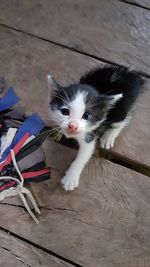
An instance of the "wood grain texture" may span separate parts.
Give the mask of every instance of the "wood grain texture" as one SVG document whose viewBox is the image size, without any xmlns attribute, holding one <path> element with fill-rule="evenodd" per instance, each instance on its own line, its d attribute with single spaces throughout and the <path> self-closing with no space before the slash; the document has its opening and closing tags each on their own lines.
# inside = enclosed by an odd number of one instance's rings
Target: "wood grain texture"
<svg viewBox="0 0 150 267">
<path fill-rule="evenodd" d="M 1 61 L 0 70 L 0 74 L 5 76 L 8 84 L 13 86 L 21 98 L 22 102 L 26 107 L 27 111 L 36 111 L 48 122 L 48 116 L 47 83 L 46 76 L 49 72 L 62 84 L 67 84 L 79 79 L 81 75 L 91 68 L 100 65 L 100 62 L 56 46 L 48 44 L 35 38 L 29 37 L 23 34 L 8 30 L 3 27 L 0 27 L 0 48 L 1 46 L 0 55 Z M 149 115 L 150 92 L 150 83 L 148 79 L 144 94 L 140 97 L 135 110 L 133 113 L 133 118 L 130 124 L 123 132 L 116 142 L 114 150 L 121 154 L 145 164 L 149 165 L 150 161 L 150 139 L 149 135 L 150 119 Z"/>
<path fill-rule="evenodd" d="M 70 193 L 65 192 L 60 185 L 60 179 L 67 167 L 75 156 L 75 151 L 58 144 L 46 141 L 45 148 L 48 162 L 53 168 L 51 181 L 44 182 L 39 184 L 32 184 L 32 190 L 41 208 L 40 224 L 36 225 L 23 208 L 9 205 L 0 205 L 0 225 L 32 241 L 76 262 L 81 265 L 89 267 L 125 267 L 129 266 L 133 267 L 150 266 L 150 231 L 149 227 L 150 223 L 149 209 L 150 203 L 150 179 L 133 171 L 109 162 L 103 159 L 100 160 L 93 157 L 85 169 L 82 175 L 79 188 Z M 13 203 L 13 199 L 8 199 L 4 203 Z M 13 222 L 14 216 L 18 218 L 18 222 Z"/>
<path fill-rule="evenodd" d="M 148 0 L 130 0 L 127 2 L 140 5 L 142 7 L 144 7 L 150 9 L 150 1 Z"/>
<path fill-rule="evenodd" d="M 52 167 L 52 180 L 30 186 L 41 210 L 40 224 L 36 225 L 22 206 L 21 200 L 17 197 L 6 199 L 0 205 L 0 225 L 15 233 L 72 261 L 86 267 L 150 267 L 150 218 L 149 214 L 150 200 L 150 178 L 102 159 L 92 158 L 82 174 L 79 188 L 73 192 L 68 193 L 63 190 L 60 184 L 60 180 L 68 166 L 75 156 L 76 151 L 55 143 L 47 141 L 45 147 L 47 161 Z M 9 1 L 0 0 L 0 23 L 26 31 L 57 43 L 61 43 L 78 51 L 88 53 L 106 60 L 125 65 L 133 65 L 136 69 L 150 74 L 150 61 L 148 56 L 150 52 L 149 42 L 150 38 L 149 24 L 150 14 L 148 10 L 112 0 L 91 1 L 87 0 L 78 1 L 68 0 L 45 1 L 33 0 L 22 1 L 16 0 Z M 22 100 L 28 111 L 37 111 L 46 121 L 48 117 L 47 108 L 47 92 L 46 75 L 50 72 L 57 80 L 63 84 L 77 80 L 87 70 L 102 63 L 91 58 L 28 35 L 13 31 L 1 26 L 0 31 L 0 75 L 5 75 L 8 84 L 13 85 Z M 126 128 L 115 144 L 114 151 L 148 165 L 150 159 L 149 134 L 150 120 L 148 116 L 150 99 L 150 85 L 148 81 L 144 95 L 140 97 L 133 113 L 133 117 L 130 128 Z M 22 241 L 0 231 L 0 266 L 20 267 L 24 266 L 65 267 L 70 265 Z"/>
<path fill-rule="evenodd" d="M 118 64 L 134 66 L 138 70 L 150 74 L 150 59 L 149 61 L 150 47 L 149 45 L 150 35 L 149 27 L 150 23 L 150 14 L 148 10 L 133 6 L 119 1 L 109 0 L 92 0 L 94 1 L 86 0 L 79 1 L 69 0 L 60 1 L 62 0 L 51 1 L 47 0 L 42 1 L 38 0 L 29 0 L 25 1 L 13 0 L 0 0 L 0 22 L 2 23 L 47 39 L 70 47 L 79 50 Z"/>
<path fill-rule="evenodd" d="M 0 267 L 6 267 L 4 266 L 11 267 L 25 267 L 23 266 L 32 267 L 49 267 L 47 266 L 54 267 L 71 267 L 72 265 L 63 262 L 57 258 L 54 257 L 32 246 L 1 231 L 0 232 Z"/>
<path fill-rule="evenodd" d="M 103 64 L 95 60 L 87 57 L 47 43 L 43 41 L 9 30 L 4 27 L 0 27 L 0 57 L 1 61 L 0 68 L 0 75 L 4 75 L 8 84 L 13 86 L 20 97 L 28 112 L 34 111 L 38 112 L 48 122 L 48 101 L 47 97 L 48 93 L 46 76 L 49 72 L 62 84 L 67 84 L 79 79 L 82 74 L 94 67 Z M 133 118 L 130 124 L 123 132 L 116 142 L 114 150 L 121 154 L 145 164 L 149 165 L 150 161 L 150 140 L 149 135 L 150 119 L 149 115 L 150 92 L 150 83 L 148 79 L 144 94 L 139 99 L 136 108 L 133 113 Z"/>
</svg>

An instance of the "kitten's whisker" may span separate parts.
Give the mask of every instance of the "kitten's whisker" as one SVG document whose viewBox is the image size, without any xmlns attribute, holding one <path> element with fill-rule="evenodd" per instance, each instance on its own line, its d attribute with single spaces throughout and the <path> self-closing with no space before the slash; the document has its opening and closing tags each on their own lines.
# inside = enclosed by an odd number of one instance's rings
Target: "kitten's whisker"
<svg viewBox="0 0 150 267">
<path fill-rule="evenodd" d="M 62 134 L 61 129 L 54 137 L 54 141 L 60 141 L 62 137 Z"/>
<path fill-rule="evenodd" d="M 99 101 L 96 102 L 98 103 L 94 103 L 90 105 L 87 104 L 88 109 L 89 108 L 93 107 L 97 105 L 98 106 L 99 105 Z"/>
<path fill-rule="evenodd" d="M 62 86 L 62 89 L 66 97 L 69 102 L 71 101 L 69 98 L 68 94 L 66 92 Z"/>
<path fill-rule="evenodd" d="M 60 127 L 55 125 L 57 124 L 51 124 L 51 121 L 50 124 L 48 126 L 52 129 L 53 129 Z"/>
<path fill-rule="evenodd" d="M 95 98 L 94 95 L 92 95 L 89 100 L 89 102 L 92 101 L 93 98 Z M 93 107 L 93 105 L 95 106 L 97 103 L 91 105 L 88 105 L 88 108 Z M 98 101 L 97 100 L 97 102 L 98 102 Z"/>
<path fill-rule="evenodd" d="M 56 129 L 60 129 L 60 127 L 59 126 L 56 127 L 51 129 L 50 132 L 53 131 L 58 130 Z"/>
<path fill-rule="evenodd" d="M 51 129 L 49 133 L 49 135 L 54 135 L 55 134 L 59 132 L 57 131 L 61 128 L 60 127 L 56 127 L 52 129 Z"/>
<path fill-rule="evenodd" d="M 53 140 L 56 141 L 57 139 L 58 133 L 54 136 Z"/>
<path fill-rule="evenodd" d="M 52 135 L 58 132 L 54 130 L 55 131 L 52 131 L 48 134 L 50 135 Z"/>
<path fill-rule="evenodd" d="M 56 95 L 58 96 L 55 97 L 61 100 L 68 106 L 67 100 L 63 97 L 61 96 Z"/>
<path fill-rule="evenodd" d="M 109 92 L 116 90 L 114 88 L 110 90 L 103 94 L 100 95 L 103 96 L 107 96 L 108 95 L 109 97 L 108 93 L 111 93 Z"/>
</svg>

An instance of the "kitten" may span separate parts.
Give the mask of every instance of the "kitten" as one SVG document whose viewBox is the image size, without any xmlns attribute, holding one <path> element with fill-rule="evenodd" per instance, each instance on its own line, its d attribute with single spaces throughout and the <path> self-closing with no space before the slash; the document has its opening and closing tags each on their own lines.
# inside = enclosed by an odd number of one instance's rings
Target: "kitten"
<svg viewBox="0 0 150 267">
<path fill-rule="evenodd" d="M 108 149 L 112 147 L 116 138 L 124 127 L 126 126 L 129 120 L 128 114 L 136 99 L 140 92 L 140 88 L 143 86 L 143 81 L 139 75 L 135 71 L 131 71 L 124 67 L 105 67 L 103 68 L 98 68 L 91 71 L 81 78 L 79 82 L 65 87 L 58 85 L 49 74 L 48 76 L 49 94 L 49 102 L 50 118 L 60 129 L 63 134 L 68 138 L 74 138 L 79 143 L 79 148 L 77 156 L 67 171 L 61 181 L 65 190 L 72 190 L 78 186 L 80 175 L 84 167 L 91 157 L 94 151 L 97 137 L 100 136 L 101 147 Z"/>
</svg>

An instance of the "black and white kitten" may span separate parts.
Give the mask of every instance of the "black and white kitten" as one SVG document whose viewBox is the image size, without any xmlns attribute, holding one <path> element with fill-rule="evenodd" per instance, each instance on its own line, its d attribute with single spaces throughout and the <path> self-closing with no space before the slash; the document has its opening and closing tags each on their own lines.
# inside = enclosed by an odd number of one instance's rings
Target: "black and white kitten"
<svg viewBox="0 0 150 267">
<path fill-rule="evenodd" d="M 131 71 L 124 67 L 106 67 L 102 68 L 99 68 L 88 73 L 80 79 L 80 82 L 65 87 L 58 85 L 50 75 L 48 75 L 49 95 L 49 102 L 50 118 L 60 129 L 63 134 L 68 138 L 72 138 L 76 139 L 79 145 L 78 153 L 76 158 L 72 163 L 62 179 L 62 183 L 65 190 L 72 190 L 78 186 L 80 175 L 85 165 L 93 154 L 97 138 L 99 135 L 102 148 L 108 149 L 112 147 L 116 138 L 124 127 L 126 126 L 129 120 L 129 112 L 138 95 L 143 84 L 143 80 L 141 78 L 135 71 Z"/>
</svg>

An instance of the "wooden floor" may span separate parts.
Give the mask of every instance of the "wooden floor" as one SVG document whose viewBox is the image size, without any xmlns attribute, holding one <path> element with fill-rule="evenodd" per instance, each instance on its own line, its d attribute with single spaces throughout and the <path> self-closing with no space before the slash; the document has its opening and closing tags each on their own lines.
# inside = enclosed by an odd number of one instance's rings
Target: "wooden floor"
<svg viewBox="0 0 150 267">
<path fill-rule="evenodd" d="M 47 140 L 45 144 L 45 150 L 47 157 L 47 162 L 53 167 L 51 180 L 41 183 L 31 185 L 31 189 L 35 196 L 41 210 L 40 224 L 36 225 L 25 210 L 19 198 L 10 198 L 0 203 L 0 267 L 71 267 L 75 266 L 94 267 L 150 267 L 150 261 L 150 118 L 149 114 L 150 106 L 150 0 L 144 0 L 58 0 L 54 1 L 50 0 L 0 0 L 0 76 L 4 75 L 8 84 L 14 87 L 28 111 L 37 111 L 48 122 L 47 105 L 47 94 L 46 75 L 50 72 L 60 83 L 65 84 L 78 80 L 81 75 L 92 67 L 108 63 L 134 67 L 147 81 L 144 92 L 139 99 L 133 114 L 130 127 L 126 128 L 116 142 L 114 149 L 107 151 L 99 149 L 84 170 L 81 179 L 80 186 L 75 191 L 68 193 L 61 188 L 60 181 L 61 177 L 75 155 L 76 151 L 72 148 Z"/>
</svg>

